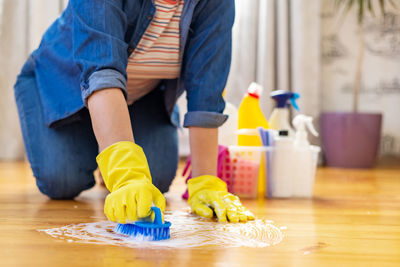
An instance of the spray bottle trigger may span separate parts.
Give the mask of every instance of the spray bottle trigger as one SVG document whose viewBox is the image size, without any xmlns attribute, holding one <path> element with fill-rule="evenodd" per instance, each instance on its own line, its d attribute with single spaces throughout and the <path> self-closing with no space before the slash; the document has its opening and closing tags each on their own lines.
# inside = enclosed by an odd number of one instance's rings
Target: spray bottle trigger
<svg viewBox="0 0 400 267">
<path fill-rule="evenodd" d="M 291 98 L 290 99 L 292 105 L 297 111 L 301 111 L 300 110 L 296 102 L 297 99 L 301 97 L 300 96 L 298 93 L 293 93 Z"/>
<path fill-rule="evenodd" d="M 315 129 L 312 122 L 313 122 L 313 118 L 312 117 L 301 114 L 298 114 L 293 120 L 293 124 L 295 127 L 297 131 L 306 131 L 306 128 L 315 136 L 317 137 L 319 135 L 317 131 Z"/>
<path fill-rule="evenodd" d="M 308 120 L 306 120 L 306 123 L 305 123 L 310 132 L 316 137 L 320 136 L 319 135 L 317 131 L 315 129 L 312 122 L 312 118 L 310 116 Z"/>
</svg>

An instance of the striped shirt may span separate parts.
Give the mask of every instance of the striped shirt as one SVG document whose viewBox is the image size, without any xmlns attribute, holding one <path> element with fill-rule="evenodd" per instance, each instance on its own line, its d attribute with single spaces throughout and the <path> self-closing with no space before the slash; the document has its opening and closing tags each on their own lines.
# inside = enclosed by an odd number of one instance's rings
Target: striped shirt
<svg viewBox="0 0 400 267">
<path fill-rule="evenodd" d="M 180 30 L 179 26 L 184 2 L 184 0 L 154 0 L 156 10 L 155 14 L 151 22 L 134 51 L 128 60 L 127 70 L 128 80 L 127 86 L 128 96 L 128 104 L 131 104 L 148 93 L 156 87 L 162 79 L 174 79 L 179 77 L 181 67 L 180 50 Z"/>
</svg>

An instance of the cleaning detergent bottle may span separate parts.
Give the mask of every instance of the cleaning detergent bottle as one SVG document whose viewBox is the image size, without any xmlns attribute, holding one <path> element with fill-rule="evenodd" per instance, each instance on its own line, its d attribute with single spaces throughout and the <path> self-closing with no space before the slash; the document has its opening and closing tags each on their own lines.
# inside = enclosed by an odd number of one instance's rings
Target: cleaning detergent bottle
<svg viewBox="0 0 400 267">
<path fill-rule="evenodd" d="M 238 128 L 240 133 L 240 130 L 247 131 L 247 134 L 239 134 L 238 137 L 238 146 L 262 146 L 261 141 L 258 135 L 257 127 L 269 128 L 268 123 L 263 114 L 260 105 L 259 98 L 261 94 L 263 89 L 261 85 L 253 82 L 249 85 L 248 92 L 244 97 L 239 107 L 238 114 Z"/>
<path fill-rule="evenodd" d="M 270 175 L 268 178 L 268 190 L 271 197 L 287 198 L 292 196 L 292 191 L 293 187 L 292 183 L 293 167 L 293 151 L 294 153 L 293 144 L 293 138 L 289 136 L 289 130 L 280 130 L 278 136 L 274 140 L 273 154 L 271 158 L 272 162 L 271 166 Z"/>
<path fill-rule="evenodd" d="M 238 116 L 238 128 L 240 133 L 238 135 L 238 145 L 241 146 L 262 146 L 262 145 L 257 128 L 260 127 L 267 129 L 269 126 L 267 120 L 266 120 L 260 107 L 259 99 L 261 95 L 263 88 L 262 86 L 254 82 L 249 85 L 248 92 L 244 97 L 239 107 Z M 265 196 L 265 178 L 266 174 L 265 165 L 265 159 L 264 154 L 261 159 L 257 189 L 258 196 Z"/>
<path fill-rule="evenodd" d="M 285 130 L 289 131 L 289 135 L 292 136 L 293 134 L 293 130 L 290 125 L 289 116 L 289 101 L 296 110 L 300 110 L 299 109 L 295 101 L 301 96 L 296 93 L 291 92 L 282 90 L 278 90 L 271 93 L 271 98 L 276 101 L 276 106 L 271 115 L 269 120 L 271 129 L 279 131 L 281 130 Z"/>
<path fill-rule="evenodd" d="M 307 128 L 314 136 L 318 136 L 318 134 L 314 127 L 312 122 L 314 118 L 307 116 L 301 114 L 296 116 L 293 120 L 293 126 L 295 127 L 296 131 L 294 142 L 294 152 L 293 156 L 294 160 L 293 185 L 293 197 L 311 197 L 313 189 L 316 165 L 317 159 L 308 140 Z"/>
</svg>

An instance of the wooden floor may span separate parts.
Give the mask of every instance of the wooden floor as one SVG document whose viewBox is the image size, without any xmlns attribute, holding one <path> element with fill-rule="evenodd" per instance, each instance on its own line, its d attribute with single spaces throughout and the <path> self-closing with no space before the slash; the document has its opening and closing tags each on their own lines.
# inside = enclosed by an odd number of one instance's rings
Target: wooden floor
<svg viewBox="0 0 400 267">
<path fill-rule="evenodd" d="M 273 220 L 279 226 L 286 226 L 284 241 L 276 246 L 260 249 L 245 248 L 201 250 L 197 249 L 164 250 L 133 249 L 124 247 L 70 243 L 52 238 L 35 230 L 62 226 L 67 224 L 96 221 L 98 217 L 102 217 L 103 201 L 106 192 L 98 187 L 84 193 L 74 201 L 51 201 L 39 193 L 35 186 L 29 167 L 23 163 L 4 163 L 0 164 L 0 266 L 123 266 L 127 265 L 146 266 L 255 266 L 400 266 L 400 168 L 382 168 L 368 171 L 354 170 L 320 169 L 317 174 L 317 180 L 314 200 L 265 200 L 243 201 L 257 216 Z M 186 205 L 180 198 L 183 183 L 182 178 L 176 180 L 171 191 L 167 196 L 169 210 L 180 208 Z"/>
</svg>

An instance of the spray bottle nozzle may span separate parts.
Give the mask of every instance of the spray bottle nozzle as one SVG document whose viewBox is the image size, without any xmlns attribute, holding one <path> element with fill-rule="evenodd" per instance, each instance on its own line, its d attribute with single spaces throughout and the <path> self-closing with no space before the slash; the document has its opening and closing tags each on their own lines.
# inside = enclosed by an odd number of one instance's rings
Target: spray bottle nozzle
<svg viewBox="0 0 400 267">
<path fill-rule="evenodd" d="M 292 93 L 292 97 L 290 99 L 292 106 L 298 111 L 300 111 L 300 109 L 297 104 L 296 101 L 299 97 L 300 99 L 300 95 L 297 93 Z"/>
<path fill-rule="evenodd" d="M 315 129 L 312 122 L 313 120 L 313 118 L 312 117 L 301 114 L 298 114 L 293 120 L 293 124 L 296 129 L 296 131 L 300 132 L 301 131 L 306 131 L 306 126 L 310 132 L 315 136 L 317 137 L 319 135 L 317 131 Z"/>
<path fill-rule="evenodd" d="M 289 105 L 288 104 L 289 99 L 291 104 L 296 110 L 299 110 L 299 108 L 296 102 L 296 100 L 301 96 L 297 93 L 289 92 L 290 91 L 279 90 L 275 90 L 277 91 L 273 91 L 270 95 L 277 103 L 277 107 L 280 108 L 285 108 Z"/>
</svg>

